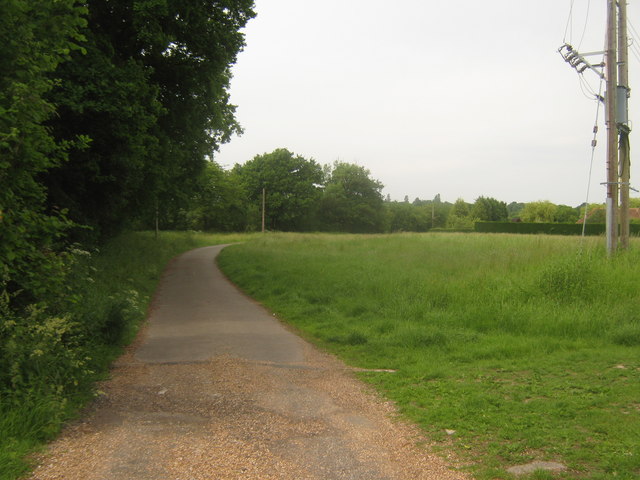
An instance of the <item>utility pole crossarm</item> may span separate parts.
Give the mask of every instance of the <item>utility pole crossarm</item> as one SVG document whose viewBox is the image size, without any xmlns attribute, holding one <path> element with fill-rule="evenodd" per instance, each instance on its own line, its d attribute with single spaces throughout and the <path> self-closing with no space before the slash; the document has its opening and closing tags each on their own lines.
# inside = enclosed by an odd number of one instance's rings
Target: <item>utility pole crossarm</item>
<svg viewBox="0 0 640 480">
<path fill-rule="evenodd" d="M 601 64 L 593 65 L 584 58 L 588 54 L 580 54 L 574 47 L 569 44 L 565 43 L 558 50 L 563 59 L 580 74 L 584 73 L 588 69 L 590 69 L 598 75 L 601 79 L 605 79 L 605 74 L 597 69 L 601 68 L 605 65 Z M 593 52 L 589 54 L 596 54 Z"/>
</svg>

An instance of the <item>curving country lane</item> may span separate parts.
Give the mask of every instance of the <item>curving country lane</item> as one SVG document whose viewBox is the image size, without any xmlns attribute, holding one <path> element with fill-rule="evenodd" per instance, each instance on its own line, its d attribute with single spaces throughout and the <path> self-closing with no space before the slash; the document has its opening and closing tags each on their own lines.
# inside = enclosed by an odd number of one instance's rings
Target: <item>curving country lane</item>
<svg viewBox="0 0 640 480">
<path fill-rule="evenodd" d="M 354 377 L 350 369 L 329 355 L 323 354 L 287 329 L 262 307 L 236 289 L 215 266 L 215 257 L 224 246 L 197 248 L 178 257 L 169 263 L 154 297 L 148 320 L 138 339 L 114 365 L 111 378 L 100 386 L 101 393 L 80 419 L 69 426 L 41 457 L 31 479 L 100 480 L 292 479 L 363 480 L 421 479 L 461 480 L 469 477 L 451 469 L 444 459 L 430 454 L 418 430 L 398 420 L 392 404 L 383 401 Z"/>
</svg>

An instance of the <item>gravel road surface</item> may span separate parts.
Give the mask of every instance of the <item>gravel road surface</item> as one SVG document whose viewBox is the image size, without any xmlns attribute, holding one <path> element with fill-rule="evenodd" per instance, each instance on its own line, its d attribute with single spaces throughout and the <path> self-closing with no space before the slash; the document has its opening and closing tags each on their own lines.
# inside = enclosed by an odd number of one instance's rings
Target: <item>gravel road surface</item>
<svg viewBox="0 0 640 480">
<path fill-rule="evenodd" d="M 281 479 L 286 480 L 318 479 L 337 480 L 430 479 L 461 480 L 469 477 L 450 468 L 454 462 L 429 453 L 428 443 L 414 427 L 399 420 L 392 404 L 384 401 L 354 377 L 353 371 L 331 356 L 323 354 L 282 326 L 273 316 L 230 284 L 215 266 L 214 260 L 222 246 L 195 249 L 174 259 L 167 268 L 156 293 L 148 320 L 138 339 L 113 366 L 111 379 L 100 385 L 101 392 L 79 421 L 73 422 L 42 456 L 30 479 L 111 480 Z"/>
</svg>

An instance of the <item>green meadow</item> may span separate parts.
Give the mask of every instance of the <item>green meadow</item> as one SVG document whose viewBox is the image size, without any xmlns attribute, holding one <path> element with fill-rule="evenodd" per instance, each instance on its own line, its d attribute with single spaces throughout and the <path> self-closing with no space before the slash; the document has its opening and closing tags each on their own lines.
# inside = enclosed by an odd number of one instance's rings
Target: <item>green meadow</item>
<svg viewBox="0 0 640 480">
<path fill-rule="evenodd" d="M 507 467 L 537 460 L 562 462 L 569 468 L 563 473 L 536 473 L 530 478 L 640 479 L 640 243 L 635 240 L 631 252 L 607 259 L 602 240 L 565 237 L 463 234 L 333 235 L 272 234 L 226 248 L 219 257 L 219 265 L 232 280 L 310 340 L 359 368 L 396 370 L 392 372 L 362 372 L 360 376 L 397 404 L 403 415 L 420 425 L 442 450 L 454 448 L 465 467 L 480 479 L 508 479 Z"/>
</svg>

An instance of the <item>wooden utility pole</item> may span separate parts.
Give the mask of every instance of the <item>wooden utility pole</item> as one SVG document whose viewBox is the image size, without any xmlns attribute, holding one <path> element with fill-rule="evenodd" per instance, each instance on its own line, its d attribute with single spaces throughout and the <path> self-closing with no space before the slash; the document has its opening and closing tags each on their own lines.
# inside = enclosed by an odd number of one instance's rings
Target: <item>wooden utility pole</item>
<svg viewBox="0 0 640 480">
<path fill-rule="evenodd" d="M 617 220 L 618 200 L 618 163 L 616 102 L 617 84 L 617 55 L 616 51 L 617 33 L 617 15 L 616 0 L 607 0 L 607 19 L 606 52 L 606 115 L 607 137 L 607 173 L 606 222 L 607 251 L 609 255 L 613 254 L 618 246 L 618 224 Z"/>
<path fill-rule="evenodd" d="M 619 247 L 627 249 L 629 245 L 629 219 L 630 161 L 628 102 L 630 94 L 628 72 L 627 0 L 607 0 L 606 50 L 602 52 L 594 52 L 581 54 L 572 46 L 566 43 L 559 48 L 559 52 L 565 61 L 581 75 L 588 70 L 593 70 L 602 80 L 606 80 L 606 92 L 605 96 L 607 137 L 606 184 L 607 189 L 606 202 L 606 232 L 607 254 L 612 255 Z M 605 53 L 605 64 L 593 65 L 584 58 L 585 56 Z M 598 70 L 604 66 L 604 73 Z M 600 94 L 596 97 L 601 100 Z M 595 147 L 595 138 L 592 145 Z M 620 210 L 617 206 L 620 201 Z"/>
<path fill-rule="evenodd" d="M 628 100 L 630 92 L 628 74 L 628 49 L 627 26 L 627 0 L 618 0 L 618 75 L 617 102 L 617 126 L 619 133 L 620 192 L 620 245 L 624 250 L 629 248 L 630 219 L 629 212 L 630 170 L 630 153 L 629 136 L 630 130 L 628 120 Z"/>
</svg>

